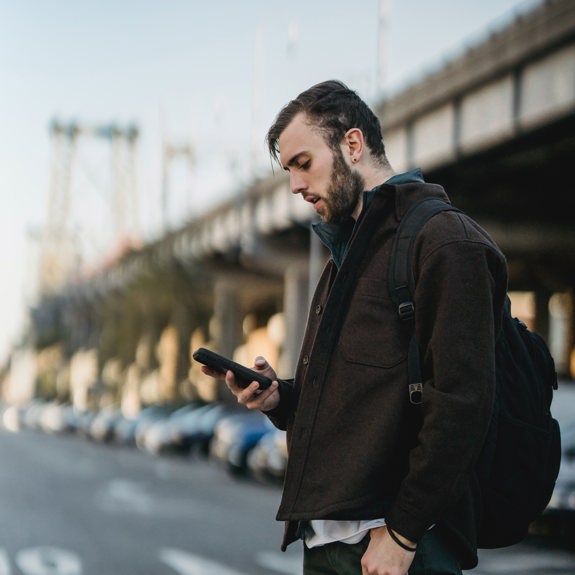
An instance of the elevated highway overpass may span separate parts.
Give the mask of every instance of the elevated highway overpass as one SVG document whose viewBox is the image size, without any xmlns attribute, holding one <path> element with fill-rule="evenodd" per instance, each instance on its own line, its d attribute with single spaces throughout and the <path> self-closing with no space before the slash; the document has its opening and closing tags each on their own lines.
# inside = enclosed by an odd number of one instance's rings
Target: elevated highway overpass
<svg viewBox="0 0 575 575">
<path fill-rule="evenodd" d="M 472 46 L 458 58 L 449 62 L 400 94 L 382 103 L 378 110 L 385 129 L 385 139 L 392 162 L 399 169 L 422 164 L 429 179 L 443 184 L 456 204 L 478 219 L 496 238 L 514 265 L 521 261 L 521 267 L 512 267 L 512 287 L 530 288 L 557 280 L 550 288 L 557 289 L 573 284 L 575 245 L 575 199 L 570 182 L 570 165 L 575 157 L 575 9 L 569 1 L 546 1 L 530 13 L 519 17 L 504 29 L 495 30 L 480 44 Z"/>
</svg>

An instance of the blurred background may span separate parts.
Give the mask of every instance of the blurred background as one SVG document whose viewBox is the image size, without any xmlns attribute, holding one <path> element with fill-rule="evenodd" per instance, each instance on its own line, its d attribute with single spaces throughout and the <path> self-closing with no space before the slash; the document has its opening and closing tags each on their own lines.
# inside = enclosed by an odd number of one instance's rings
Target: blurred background
<svg viewBox="0 0 575 575">
<path fill-rule="evenodd" d="M 568 0 L 485 0 L 481 2 L 402 0 L 325 1 L 288 3 L 176 0 L 61 1 L 0 0 L 0 184 L 2 203 L 0 234 L 0 387 L 7 430 L 73 431 L 84 437 L 133 445 L 151 453 L 199 451 L 226 464 L 229 469 L 280 480 L 285 456 L 282 441 L 260 420 L 238 421 L 224 387 L 201 374 L 190 353 L 202 344 L 251 366 L 255 355 L 265 355 L 282 376 L 292 376 L 312 289 L 328 255 L 309 232 L 313 215 L 307 204 L 291 194 L 282 171 L 271 164 L 263 141 L 268 127 L 283 104 L 314 83 L 333 78 L 343 80 L 372 106 L 381 119 L 388 156 L 396 172 L 421 166 L 428 181 L 443 184 L 454 203 L 476 218 L 495 238 L 508 258 L 514 313 L 543 335 L 553 351 L 561 381 L 556 411 L 566 426 L 575 420 L 572 380 L 575 375 L 575 259 L 574 196 L 569 178 L 575 147 L 575 5 Z M 553 504 L 570 518 L 575 506 L 575 475 L 571 467 Z M 200 441 L 189 420 L 211 413 Z M 146 418 L 166 428 L 147 433 Z M 228 444 L 235 435 L 246 439 L 242 446 Z"/>
</svg>

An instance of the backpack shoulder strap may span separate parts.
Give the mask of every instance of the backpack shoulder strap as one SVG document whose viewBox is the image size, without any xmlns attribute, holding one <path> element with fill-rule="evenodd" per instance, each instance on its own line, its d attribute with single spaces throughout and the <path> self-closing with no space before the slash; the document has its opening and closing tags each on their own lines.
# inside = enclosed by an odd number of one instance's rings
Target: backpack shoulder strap
<svg viewBox="0 0 575 575">
<path fill-rule="evenodd" d="M 425 199 L 413 205 L 401 220 L 393 242 L 388 277 L 388 288 L 391 299 L 396 304 L 400 320 L 412 323 L 412 330 L 415 316 L 415 306 L 414 299 L 415 281 L 413 271 L 413 250 L 416 237 L 426 222 L 435 215 L 444 211 L 461 211 L 442 199 L 433 197 Z M 408 357 L 409 394 L 411 403 L 421 403 L 422 380 L 418 345 L 413 333 L 409 346 Z"/>
<path fill-rule="evenodd" d="M 388 276 L 388 285 L 390 296 L 397 305 L 400 318 L 404 320 L 412 319 L 414 311 L 413 294 L 415 285 L 413 273 L 413 249 L 416 237 L 426 222 L 435 215 L 443 211 L 461 211 L 442 199 L 433 197 L 425 199 L 413 205 L 401 220 L 393 242 L 390 264 L 390 272 Z"/>
</svg>

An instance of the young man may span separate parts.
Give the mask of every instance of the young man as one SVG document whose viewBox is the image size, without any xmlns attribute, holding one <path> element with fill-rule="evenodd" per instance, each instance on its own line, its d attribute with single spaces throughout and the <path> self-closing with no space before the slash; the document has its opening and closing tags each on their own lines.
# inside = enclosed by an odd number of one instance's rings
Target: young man
<svg viewBox="0 0 575 575">
<path fill-rule="evenodd" d="M 304 539 L 304 574 L 360 575 L 454 573 L 477 564 L 475 534 L 478 504 L 474 468 L 490 418 L 495 386 L 494 349 L 507 282 L 506 262 L 495 244 L 477 224 L 460 212 L 443 212 L 430 219 L 417 237 L 414 256 L 416 329 L 424 381 L 421 406 L 410 404 L 407 382 L 407 352 L 412 330 L 402 322 L 388 294 L 387 281 L 391 244 L 400 221 L 410 206 L 427 197 L 448 198 L 441 186 L 425 183 L 419 170 L 395 175 L 386 157 L 378 119 L 360 98 L 339 81 L 327 81 L 302 93 L 282 109 L 267 135 L 270 153 L 289 174 L 292 193 L 300 195 L 323 220 L 314 228 L 332 253 L 315 291 L 294 380 L 280 381 L 264 358 L 257 358 L 254 367 L 277 381 L 261 393 L 256 382 L 245 389 L 238 388 L 230 371 L 225 382 L 241 404 L 264 411 L 277 426 L 288 431 L 289 459 L 278 518 L 287 522 L 283 548 L 298 538 Z"/>
</svg>

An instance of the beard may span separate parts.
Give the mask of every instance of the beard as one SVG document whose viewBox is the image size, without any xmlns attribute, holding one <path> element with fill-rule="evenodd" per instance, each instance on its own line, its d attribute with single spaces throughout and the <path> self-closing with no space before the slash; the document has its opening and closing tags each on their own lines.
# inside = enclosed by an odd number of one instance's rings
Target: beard
<svg viewBox="0 0 575 575">
<path fill-rule="evenodd" d="M 333 165 L 330 183 L 327 192 L 326 199 L 324 200 L 325 208 L 319 214 L 323 222 L 338 224 L 350 218 L 356 209 L 364 189 L 365 183 L 363 177 L 357 172 L 352 170 L 345 162 L 341 151 L 338 147 L 334 152 L 333 157 Z"/>
</svg>

